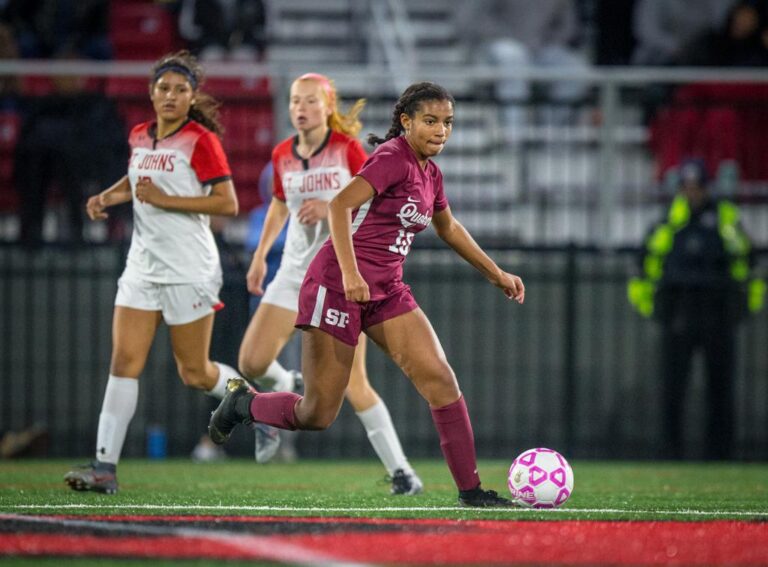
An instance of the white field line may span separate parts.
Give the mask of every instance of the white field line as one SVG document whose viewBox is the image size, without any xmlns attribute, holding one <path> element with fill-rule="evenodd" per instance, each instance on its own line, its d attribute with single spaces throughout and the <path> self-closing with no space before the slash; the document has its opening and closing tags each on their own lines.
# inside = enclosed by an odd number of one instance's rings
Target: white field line
<svg viewBox="0 0 768 567">
<path fill-rule="evenodd" d="M 342 514 L 346 513 L 387 512 L 436 512 L 457 511 L 483 513 L 507 513 L 511 514 L 530 513 L 590 515 L 597 514 L 639 514 L 655 516 L 747 517 L 768 516 L 768 509 L 759 511 L 715 510 L 716 511 L 687 509 L 675 510 L 649 510 L 602 508 L 562 508 L 551 510 L 538 510 L 522 508 L 481 508 L 451 507 L 375 507 L 347 508 L 272 506 L 201 505 L 154 505 L 150 504 L 138 505 L 125 504 L 113 505 L 83 504 L 32 504 L 28 505 L 20 504 L 6 506 L 0 505 L 0 510 L 89 510 L 152 510 L 181 512 L 198 511 L 267 512 L 330 513 Z"/>
<path fill-rule="evenodd" d="M 314 551 L 310 548 L 283 541 L 276 541 L 276 536 L 257 536 L 216 529 L 206 530 L 196 528 L 149 526 L 126 522 L 101 521 L 39 516 L 31 516 L 0 513 L 0 520 L 14 521 L 91 529 L 103 531 L 157 536 L 172 535 L 184 538 L 204 539 L 216 544 L 220 548 L 226 548 L 244 553 L 253 559 L 278 561 L 302 565 L 315 565 L 353 567 L 363 567 L 367 564 L 349 562 L 340 557 Z"/>
</svg>

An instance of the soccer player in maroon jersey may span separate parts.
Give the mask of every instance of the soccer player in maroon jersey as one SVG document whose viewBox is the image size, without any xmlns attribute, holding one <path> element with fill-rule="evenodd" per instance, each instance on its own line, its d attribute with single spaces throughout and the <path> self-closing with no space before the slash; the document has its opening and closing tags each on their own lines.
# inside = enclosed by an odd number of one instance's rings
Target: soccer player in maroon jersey
<svg viewBox="0 0 768 567">
<path fill-rule="evenodd" d="M 338 95 L 332 82 L 322 74 L 309 73 L 299 77 L 292 83 L 289 98 L 289 113 L 296 134 L 278 144 L 271 155 L 274 168 L 274 195 L 265 218 L 263 231 L 247 275 L 248 290 L 263 297 L 246 331 L 240 350 L 239 367 L 246 377 L 277 391 L 294 391 L 294 377 L 275 360 L 294 332 L 301 285 L 311 261 L 329 237 L 328 204 L 359 170 L 367 157 L 357 137 L 362 125 L 358 117 L 365 101 L 359 99 L 345 115 L 338 110 Z M 366 340 L 363 336 L 357 346 L 346 395 L 364 426 L 372 445 L 391 477 L 393 494 L 413 495 L 422 492 L 422 483 L 405 456 L 387 408 L 369 382 L 365 366 Z M 267 268 L 266 256 L 287 221 L 289 226 L 280 267 L 265 292 L 262 287 Z M 269 461 L 280 439 L 261 424 L 257 430 L 256 460 L 260 462 Z"/>
<path fill-rule="evenodd" d="M 304 397 L 289 392 L 262 394 L 254 393 L 241 378 L 228 382 L 228 393 L 211 418 L 208 432 L 215 443 L 223 443 L 237 424 L 256 421 L 285 429 L 321 430 L 330 426 L 337 416 L 347 384 L 359 333 L 363 331 L 398 364 L 430 406 L 444 456 L 459 491 L 459 503 L 466 506 L 511 506 L 510 501 L 480 487 L 472 429 L 467 408 L 454 373 L 433 328 L 402 279 L 402 266 L 416 234 L 431 224 L 443 240 L 509 298 L 523 304 L 525 291 L 522 279 L 501 269 L 479 246 L 453 216 L 444 193 L 441 171 L 431 159 L 441 152 L 453 129 L 454 98 L 441 86 L 426 82 L 412 85 L 403 92 L 394 109 L 392 124 L 384 139 L 370 135 L 369 142 L 379 146 L 356 175 L 330 203 L 329 214 L 332 241 L 326 243 L 313 260 L 302 285 L 296 326 L 304 330 L 302 367 L 305 383 Z"/>
<path fill-rule="evenodd" d="M 127 174 L 114 185 L 87 200 L 87 213 L 92 220 L 105 220 L 107 207 L 133 201 L 134 229 L 125 269 L 118 283 L 113 320 L 113 345 L 109 376 L 98 425 L 96 459 L 90 464 L 73 469 L 64 478 L 72 489 L 114 493 L 118 490 L 116 469 L 129 424 L 135 412 L 138 398 L 138 378 L 143 370 L 159 324 L 163 321 L 168 325 L 178 372 L 184 384 L 220 398 L 224 396 L 227 380 L 239 376 L 233 368 L 210 360 L 209 353 L 215 311 L 223 307 L 218 297 L 222 282 L 219 254 L 209 224 L 209 215 L 237 215 L 238 204 L 229 166 L 218 135 L 221 131 L 217 118 L 218 103 L 198 88 L 204 79 L 202 69 L 190 52 L 182 51 L 162 57 L 153 67 L 149 87 L 151 100 L 156 116 L 155 120 L 135 126 L 128 137 L 131 150 Z"/>
</svg>

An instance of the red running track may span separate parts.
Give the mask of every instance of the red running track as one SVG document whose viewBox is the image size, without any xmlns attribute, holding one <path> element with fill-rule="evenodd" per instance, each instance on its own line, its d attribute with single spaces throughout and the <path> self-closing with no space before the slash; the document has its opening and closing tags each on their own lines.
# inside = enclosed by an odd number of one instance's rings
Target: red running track
<svg viewBox="0 0 768 567">
<path fill-rule="evenodd" d="M 22 531 L 0 533 L 0 556 L 26 556 L 233 559 L 315 563 L 338 562 L 375 563 L 405 563 L 423 565 L 451 564 L 661 565 L 768 565 L 768 523 L 732 521 L 687 522 L 571 521 L 483 521 L 322 518 L 180 516 L 80 517 L 3 515 L 0 522 L 21 520 Z M 32 530 L 23 518 L 42 518 Z M 254 525 L 260 525 L 271 533 L 254 532 Z"/>
</svg>

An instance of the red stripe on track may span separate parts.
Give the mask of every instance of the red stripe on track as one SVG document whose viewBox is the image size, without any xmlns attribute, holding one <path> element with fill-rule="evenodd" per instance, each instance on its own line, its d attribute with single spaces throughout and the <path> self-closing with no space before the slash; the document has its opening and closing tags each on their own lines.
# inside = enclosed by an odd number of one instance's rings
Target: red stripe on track
<svg viewBox="0 0 768 567">
<path fill-rule="evenodd" d="M 299 556 L 332 558 L 336 560 L 372 563 L 451 564 L 538 564 L 585 565 L 591 564 L 652 565 L 672 564 L 683 565 L 768 565 L 768 523 L 728 521 L 699 522 L 519 521 L 368 520 L 349 522 L 423 526 L 418 532 L 398 531 L 373 532 L 351 530 L 347 533 L 325 533 L 289 535 L 258 535 L 221 532 L 211 526 L 210 535 L 162 535 L 149 537 L 109 535 L 102 536 L 29 533 L 0 534 L 0 555 L 57 556 L 254 559 L 300 560 Z M 302 523 L 312 519 L 279 517 L 270 520 Z M 267 518 L 239 517 L 226 520 L 246 523 Z M 109 517 L 112 521 L 126 521 L 128 517 Z M 423 530 L 426 525 L 434 525 L 435 531 Z M 154 516 L 141 519 L 158 519 Z"/>
</svg>

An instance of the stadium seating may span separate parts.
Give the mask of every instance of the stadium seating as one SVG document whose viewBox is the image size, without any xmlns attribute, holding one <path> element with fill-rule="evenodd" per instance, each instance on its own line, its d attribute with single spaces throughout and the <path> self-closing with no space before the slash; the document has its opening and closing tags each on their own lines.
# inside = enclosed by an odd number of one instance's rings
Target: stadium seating
<svg viewBox="0 0 768 567">
<path fill-rule="evenodd" d="M 140 2 L 112 2 L 110 18 L 110 39 L 112 43 L 116 59 L 129 60 L 154 59 L 176 48 L 178 44 L 176 25 L 170 12 L 164 8 L 150 1 Z"/>
<path fill-rule="evenodd" d="M 4 111 L 0 113 L 0 212 L 5 212 L 16 210 L 18 203 L 18 196 L 13 184 L 13 172 L 14 150 L 19 133 L 20 121 L 19 115 L 14 111 Z"/>
</svg>

